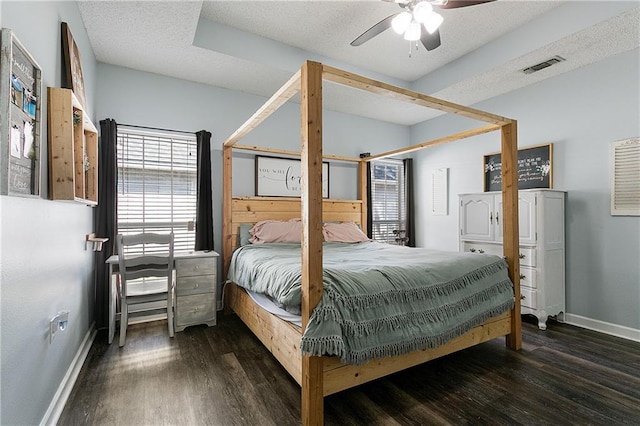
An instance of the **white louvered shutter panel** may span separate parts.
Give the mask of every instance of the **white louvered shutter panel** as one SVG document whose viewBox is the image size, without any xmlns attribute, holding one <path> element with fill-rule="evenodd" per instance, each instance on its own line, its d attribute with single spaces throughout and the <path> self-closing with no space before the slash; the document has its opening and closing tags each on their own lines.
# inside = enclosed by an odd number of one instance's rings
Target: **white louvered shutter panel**
<svg viewBox="0 0 640 426">
<path fill-rule="evenodd" d="M 372 234 L 371 238 L 377 241 L 394 244 L 405 244 L 402 238 L 406 236 L 406 212 L 404 166 L 402 160 L 384 159 L 371 161 L 371 196 L 372 218 Z"/>
<path fill-rule="evenodd" d="M 611 215 L 623 215 L 640 216 L 640 138 L 626 139 L 628 140 L 617 141 L 612 143 L 612 170 L 611 211 Z"/>
<path fill-rule="evenodd" d="M 195 240 L 194 222 L 196 218 L 197 172 L 197 145 L 195 135 L 152 132 L 119 126 L 117 140 L 117 209 L 118 232 L 125 235 L 145 232 L 164 233 L 174 232 L 174 251 L 179 252 L 194 250 Z M 147 253 L 153 249 L 146 249 Z"/>
</svg>

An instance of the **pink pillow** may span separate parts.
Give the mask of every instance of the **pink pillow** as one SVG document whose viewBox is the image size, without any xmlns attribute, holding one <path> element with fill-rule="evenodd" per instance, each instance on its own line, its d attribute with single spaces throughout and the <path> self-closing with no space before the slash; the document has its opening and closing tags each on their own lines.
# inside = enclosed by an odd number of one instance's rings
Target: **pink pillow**
<svg viewBox="0 0 640 426">
<path fill-rule="evenodd" d="M 346 222 L 342 223 L 323 223 L 323 236 L 325 241 L 330 242 L 337 242 L 354 243 L 358 242 L 371 241 L 354 222 Z"/>
<path fill-rule="evenodd" d="M 249 240 L 252 244 L 271 243 L 300 243 L 301 241 L 302 224 L 300 219 L 292 219 L 288 221 L 283 221 L 267 220 L 256 223 L 249 232 L 251 236 Z"/>
</svg>

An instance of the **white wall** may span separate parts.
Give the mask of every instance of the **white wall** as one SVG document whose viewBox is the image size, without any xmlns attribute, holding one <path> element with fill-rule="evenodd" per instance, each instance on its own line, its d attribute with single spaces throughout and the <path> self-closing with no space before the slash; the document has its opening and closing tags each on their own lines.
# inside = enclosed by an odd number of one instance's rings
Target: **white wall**
<svg viewBox="0 0 640 426">
<path fill-rule="evenodd" d="M 610 178 L 609 152 L 610 142 L 640 135 L 640 54 L 637 49 L 606 60 L 478 104 L 477 108 L 518 120 L 518 142 L 520 147 L 552 142 L 553 146 L 553 174 L 554 188 L 567 191 L 566 206 L 566 291 L 568 313 L 640 330 L 640 217 L 612 217 L 609 210 Z M 417 244 L 428 247 L 457 250 L 458 232 L 458 214 L 457 193 L 482 191 L 482 155 L 500 150 L 499 132 L 422 151 L 416 154 L 416 189 L 418 194 L 428 194 L 431 171 L 436 168 L 450 167 L 449 216 L 432 216 L 429 197 L 418 197 Z M 413 127 L 411 137 L 414 143 L 459 130 L 460 119 L 444 117 Z"/>
<path fill-rule="evenodd" d="M 43 74 L 42 125 L 41 156 L 42 197 L 34 199 L 0 196 L 1 223 L 0 227 L 1 303 L 1 373 L 0 424 L 37 424 L 41 421 L 83 340 L 92 327 L 94 310 L 93 252 L 84 250 L 84 235 L 93 231 L 93 209 L 85 206 L 46 200 L 47 192 L 46 86 L 61 86 L 61 48 L 60 21 L 68 22 L 81 53 L 86 93 L 89 102 L 88 111 L 93 112 L 95 73 L 95 60 L 75 2 L 2 2 L 2 27 L 12 29 L 20 41 L 41 66 Z M 60 310 L 70 310 L 69 327 L 50 344 L 48 334 L 49 320 Z"/>
</svg>

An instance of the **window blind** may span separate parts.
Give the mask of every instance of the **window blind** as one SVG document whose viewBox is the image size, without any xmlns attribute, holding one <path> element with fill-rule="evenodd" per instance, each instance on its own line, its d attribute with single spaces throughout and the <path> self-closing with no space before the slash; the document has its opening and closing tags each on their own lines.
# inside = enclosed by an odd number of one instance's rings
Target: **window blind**
<svg viewBox="0 0 640 426">
<path fill-rule="evenodd" d="M 640 216 L 640 138 L 633 138 L 612 143 L 612 179 L 611 202 L 611 215 L 627 215 Z"/>
<path fill-rule="evenodd" d="M 371 197 L 372 219 L 372 239 L 382 242 L 401 245 L 405 244 L 406 220 L 406 212 L 404 166 L 402 160 L 388 159 L 371 161 Z"/>
<path fill-rule="evenodd" d="M 174 232 L 174 251 L 181 252 L 193 250 L 195 242 L 195 229 L 197 185 L 197 147 L 195 135 L 163 133 L 118 127 L 117 144 L 117 211 L 118 232 L 124 235 L 147 232 L 164 233 Z M 146 253 L 152 252 L 154 248 L 145 248 Z"/>
</svg>

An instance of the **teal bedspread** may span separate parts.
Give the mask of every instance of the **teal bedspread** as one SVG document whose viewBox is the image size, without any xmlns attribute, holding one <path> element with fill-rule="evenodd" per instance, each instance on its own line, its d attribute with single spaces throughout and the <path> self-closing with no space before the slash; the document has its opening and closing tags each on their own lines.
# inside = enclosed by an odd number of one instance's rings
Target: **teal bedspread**
<svg viewBox="0 0 640 426">
<path fill-rule="evenodd" d="M 400 355 L 416 350 L 437 347 L 491 318 L 514 307 L 513 285 L 508 277 L 506 261 L 498 256 L 479 254 L 447 252 L 425 249 L 403 247 L 374 242 L 356 244 L 323 243 L 323 296 L 303 334 L 301 350 L 312 355 L 337 355 L 344 363 L 359 364 L 375 358 Z M 301 298 L 301 252 L 299 244 L 261 244 L 243 246 L 234 252 L 229 272 L 228 279 L 252 291 L 267 294 L 283 305 L 299 307 Z"/>
</svg>

